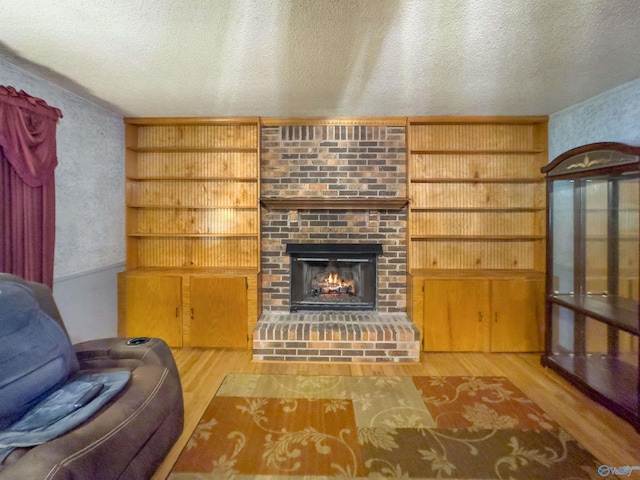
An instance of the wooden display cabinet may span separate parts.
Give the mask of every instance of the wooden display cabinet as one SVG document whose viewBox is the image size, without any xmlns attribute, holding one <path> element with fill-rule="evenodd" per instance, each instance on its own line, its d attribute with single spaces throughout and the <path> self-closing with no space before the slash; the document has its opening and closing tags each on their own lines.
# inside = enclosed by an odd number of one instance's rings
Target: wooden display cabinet
<svg viewBox="0 0 640 480">
<path fill-rule="evenodd" d="M 545 182 L 539 168 L 547 164 L 547 117 L 417 117 L 408 119 L 408 174 L 410 206 L 408 217 L 408 290 L 411 294 L 408 311 L 416 324 L 420 325 L 425 350 L 542 351 L 543 291 L 545 264 Z M 456 314 L 446 314 L 447 308 L 459 309 Z"/>
<path fill-rule="evenodd" d="M 248 330 L 257 322 L 260 233 L 259 180 L 259 119 L 255 117 L 237 118 L 125 118 L 126 228 L 126 270 L 119 281 L 119 321 L 121 333 L 130 336 L 158 336 L 173 346 L 187 345 L 207 347 L 248 347 Z M 255 285 L 247 297 L 247 285 Z"/>
<path fill-rule="evenodd" d="M 639 357 L 638 338 L 640 334 L 639 314 L 640 242 L 640 148 L 616 143 L 598 143 L 577 148 L 564 153 L 542 169 L 547 175 L 549 236 L 546 299 L 546 330 L 545 351 L 542 362 L 611 410 L 627 420 L 640 430 Z"/>
</svg>

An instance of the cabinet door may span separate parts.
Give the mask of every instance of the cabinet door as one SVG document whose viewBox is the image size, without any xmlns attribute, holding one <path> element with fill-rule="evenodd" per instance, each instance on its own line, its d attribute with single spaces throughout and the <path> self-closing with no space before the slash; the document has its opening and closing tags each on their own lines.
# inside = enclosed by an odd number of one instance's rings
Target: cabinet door
<svg viewBox="0 0 640 480">
<path fill-rule="evenodd" d="M 491 350 L 497 352 L 515 352 L 542 351 L 543 347 L 544 282 L 540 279 L 512 279 L 508 280 L 494 280 L 491 284 L 492 327 L 491 332 Z"/>
<path fill-rule="evenodd" d="M 191 313 L 190 330 L 191 346 L 200 347 L 247 348 L 247 283 L 245 277 L 190 277 L 190 309 Z"/>
<path fill-rule="evenodd" d="M 140 336 L 157 337 L 166 341 L 170 347 L 182 347 L 181 277 L 148 275 L 149 276 L 127 275 L 126 280 L 126 336 Z"/>
<path fill-rule="evenodd" d="M 480 280 L 435 280 L 429 279 L 424 281 L 424 351 L 489 351 L 490 327 L 490 289 L 488 281 Z"/>
</svg>

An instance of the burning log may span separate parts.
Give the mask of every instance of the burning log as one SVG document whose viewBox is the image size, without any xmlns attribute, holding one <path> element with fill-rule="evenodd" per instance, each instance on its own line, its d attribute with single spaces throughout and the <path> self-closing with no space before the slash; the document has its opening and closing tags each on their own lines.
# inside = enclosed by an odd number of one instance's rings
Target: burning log
<svg viewBox="0 0 640 480">
<path fill-rule="evenodd" d="M 327 295 L 355 295 L 354 286 L 353 281 L 346 281 L 340 278 L 339 273 L 332 272 L 322 278 L 318 282 L 314 282 L 312 286 L 312 296 Z"/>
</svg>

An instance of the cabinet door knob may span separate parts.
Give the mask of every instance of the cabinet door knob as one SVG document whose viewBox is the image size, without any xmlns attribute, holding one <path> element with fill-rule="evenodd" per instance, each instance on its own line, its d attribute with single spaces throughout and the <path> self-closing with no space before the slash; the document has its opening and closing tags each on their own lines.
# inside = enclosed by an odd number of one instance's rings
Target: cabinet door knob
<svg viewBox="0 0 640 480">
<path fill-rule="evenodd" d="M 193 308 L 189 309 L 191 310 L 191 319 L 194 319 L 194 310 Z"/>
<path fill-rule="evenodd" d="M 176 307 L 175 314 L 176 318 L 180 317 L 179 316 L 179 307 Z"/>
<path fill-rule="evenodd" d="M 498 321 L 498 315 L 497 311 L 494 315 L 494 323 L 497 323 Z"/>
<path fill-rule="evenodd" d="M 483 315 L 482 312 L 478 312 L 479 323 L 480 321 L 481 323 L 483 319 Z"/>
</svg>

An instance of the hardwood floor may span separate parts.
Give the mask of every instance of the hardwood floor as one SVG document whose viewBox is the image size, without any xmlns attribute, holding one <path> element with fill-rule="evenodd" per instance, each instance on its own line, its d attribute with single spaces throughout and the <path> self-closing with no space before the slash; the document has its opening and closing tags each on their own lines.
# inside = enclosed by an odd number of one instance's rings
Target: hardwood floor
<svg viewBox="0 0 640 480">
<path fill-rule="evenodd" d="M 629 424 L 585 396 L 552 371 L 541 367 L 538 354 L 452 353 L 422 353 L 420 364 L 363 364 L 270 363 L 252 362 L 251 350 L 237 350 L 182 348 L 173 350 L 182 380 L 185 404 L 185 427 L 182 435 L 154 476 L 152 480 L 164 480 L 170 472 L 173 465 L 223 379 L 229 373 L 293 374 L 365 376 L 387 376 L 392 375 L 411 376 L 486 375 L 505 376 L 543 409 L 573 437 L 578 441 L 604 464 L 611 466 L 640 465 L 640 434 Z"/>
</svg>

